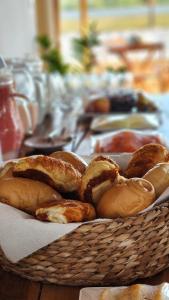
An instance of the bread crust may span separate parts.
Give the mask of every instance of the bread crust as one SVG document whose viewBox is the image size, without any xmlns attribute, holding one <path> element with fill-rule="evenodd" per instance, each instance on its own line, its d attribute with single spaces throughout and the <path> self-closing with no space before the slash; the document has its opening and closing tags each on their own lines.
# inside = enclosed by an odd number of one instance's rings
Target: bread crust
<svg viewBox="0 0 169 300">
<path fill-rule="evenodd" d="M 41 205 L 45 202 L 45 203 L 52 200 L 59 200 L 62 198 L 61 195 L 52 188 L 44 183 L 37 181 L 25 178 L 16 178 L 12 177 L 14 178 L 5 178 L 0 180 L 0 202 L 10 205 L 14 207 L 22 210 L 29 213 L 34 214 L 36 209 Z"/>
<path fill-rule="evenodd" d="M 36 210 L 36 217 L 40 220 L 45 221 L 49 221 L 59 223 L 66 223 L 77 222 L 93 220 L 96 216 L 95 210 L 93 206 L 92 205 L 88 203 L 84 203 L 79 201 L 66 199 L 60 199 L 62 200 L 55 201 L 51 201 L 51 202 L 46 204 L 44 203 L 41 207 Z"/>
<path fill-rule="evenodd" d="M 50 153 L 50 157 L 52 157 L 56 159 L 61 159 L 61 160 L 66 162 L 72 164 L 72 166 L 76 169 L 82 174 L 85 172 L 87 165 L 87 163 L 81 158 L 76 154 L 72 152 L 64 151 L 58 151 L 56 152 L 55 152 L 51 154 Z"/>
<path fill-rule="evenodd" d="M 159 144 L 147 144 L 140 148 L 136 151 L 134 152 L 132 157 L 125 171 L 125 175 L 127 178 L 138 177 L 142 177 L 144 174 L 158 163 L 164 162 L 168 162 L 169 160 L 169 153 L 167 149 L 163 146 Z"/>
<path fill-rule="evenodd" d="M 117 179 L 119 175 L 119 168 L 117 164 L 112 160 L 108 157 L 102 156 L 98 156 L 91 161 L 86 171 L 82 177 L 81 187 L 80 188 L 80 197 L 82 201 L 85 201 L 93 203 L 97 203 L 104 192 L 110 188 L 114 183 Z"/>
<path fill-rule="evenodd" d="M 81 182 L 81 175 L 78 170 L 77 170 L 70 164 L 59 159 L 56 159 L 52 157 L 40 155 L 35 157 L 29 157 L 25 159 L 20 159 L 16 165 L 14 166 L 13 171 L 14 176 L 19 177 L 24 177 L 37 180 L 44 182 L 48 184 L 60 192 L 72 192 L 78 190 Z"/>
</svg>

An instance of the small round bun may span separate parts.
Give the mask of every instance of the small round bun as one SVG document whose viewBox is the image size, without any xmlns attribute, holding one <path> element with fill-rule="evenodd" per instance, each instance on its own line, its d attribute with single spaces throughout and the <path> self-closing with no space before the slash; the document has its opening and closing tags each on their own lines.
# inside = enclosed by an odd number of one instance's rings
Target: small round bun
<svg viewBox="0 0 169 300">
<path fill-rule="evenodd" d="M 87 166 L 87 163 L 80 157 L 76 154 L 72 152 L 66 151 L 57 151 L 55 152 L 51 154 L 50 153 L 50 157 L 56 158 L 57 159 L 61 159 L 61 160 L 66 162 L 72 164 L 75 169 L 77 169 L 82 175 L 85 171 Z"/>
<path fill-rule="evenodd" d="M 132 216 L 143 210 L 155 201 L 155 192 L 154 188 L 152 184 L 146 180 L 138 178 L 133 178 L 120 183 L 116 184 L 104 194 L 98 203 L 97 208 L 97 213 L 98 217 L 109 218 L 123 217 Z"/>
<path fill-rule="evenodd" d="M 149 170 L 153 167 L 158 163 L 164 162 L 168 162 L 169 160 L 169 153 L 167 149 L 163 146 L 159 144 L 155 144 L 153 143 L 151 144 L 147 144 L 140 148 L 136 151 L 133 154 L 131 159 L 125 172 L 125 176 L 128 178 L 137 177 L 142 177 Z"/>
</svg>

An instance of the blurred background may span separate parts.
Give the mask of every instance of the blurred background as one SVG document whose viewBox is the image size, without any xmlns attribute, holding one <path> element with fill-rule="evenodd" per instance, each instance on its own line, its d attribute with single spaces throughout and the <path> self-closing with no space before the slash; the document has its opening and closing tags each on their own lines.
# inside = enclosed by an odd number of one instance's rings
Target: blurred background
<svg viewBox="0 0 169 300">
<path fill-rule="evenodd" d="M 169 111 L 168 103 L 169 81 L 169 0 L 81 0 L 77 1 L 65 0 L 0 0 L 0 53 L 1 59 L 0 68 L 0 96 L 6 97 L 3 87 L 11 81 L 12 95 L 15 100 L 21 123 L 22 130 L 20 148 L 23 144 L 33 149 L 37 143 L 37 136 L 41 138 L 38 145 L 46 143 L 46 147 L 53 148 L 49 142 L 49 136 L 51 143 L 52 138 L 57 136 L 55 143 L 63 144 L 73 140 L 71 150 L 75 151 L 74 138 L 77 134 L 77 125 L 79 116 L 88 117 L 102 113 L 114 113 L 158 112 L 163 109 L 164 115 Z M 140 127 L 137 120 L 130 128 L 128 121 L 122 122 L 120 126 L 112 125 L 113 120 L 109 121 L 108 131 L 127 128 L 134 129 L 142 129 L 146 125 L 145 115 L 141 122 L 145 124 Z M 5 134 L 2 129 L 4 120 L 0 119 L 2 152 L 10 152 L 5 158 L 11 158 L 11 151 L 4 150 L 3 141 Z M 89 130 L 98 131 L 98 125 L 94 123 Z M 53 125 L 48 126 L 46 122 L 51 117 Z M 151 124 L 147 129 L 158 129 Z M 163 126 L 163 132 L 167 133 L 167 126 Z M 46 140 L 42 140 L 42 135 L 45 135 Z M 3 109 L 2 100 L 1 102 L 1 112 Z M 63 138 L 58 140 L 58 136 Z"/>
</svg>

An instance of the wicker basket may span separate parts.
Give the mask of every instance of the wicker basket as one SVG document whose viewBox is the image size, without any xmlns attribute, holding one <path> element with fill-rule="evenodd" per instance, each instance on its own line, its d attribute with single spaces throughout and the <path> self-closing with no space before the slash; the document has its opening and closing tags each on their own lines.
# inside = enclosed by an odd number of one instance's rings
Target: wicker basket
<svg viewBox="0 0 169 300">
<path fill-rule="evenodd" d="M 63 285 L 82 285 L 80 286 L 95 285 L 126 284 L 138 278 L 144 278 L 154 275 L 169 266 L 169 202 L 166 202 L 139 216 L 122 219 L 118 219 L 101 223 L 96 222 L 82 225 L 78 229 L 47 246 L 39 250 L 35 253 L 15 264 L 9 263 L 1 251 L 0 255 L 0 263 L 4 269 L 14 272 L 31 280 L 48 282 Z"/>
</svg>

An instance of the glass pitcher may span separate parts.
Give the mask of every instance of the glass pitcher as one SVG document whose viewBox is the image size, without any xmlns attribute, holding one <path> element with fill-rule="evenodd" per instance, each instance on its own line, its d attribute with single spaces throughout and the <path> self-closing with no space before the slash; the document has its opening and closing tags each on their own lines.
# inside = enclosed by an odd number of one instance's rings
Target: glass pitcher
<svg viewBox="0 0 169 300">
<path fill-rule="evenodd" d="M 5 68 L 0 70 L 0 142 L 2 150 L 2 153 L 4 160 L 10 159 L 18 157 L 20 148 L 24 137 L 24 130 L 20 116 L 15 98 L 16 96 L 22 98 L 22 95 L 15 93 L 14 86 L 13 78 L 11 74 L 8 69 Z"/>
</svg>

